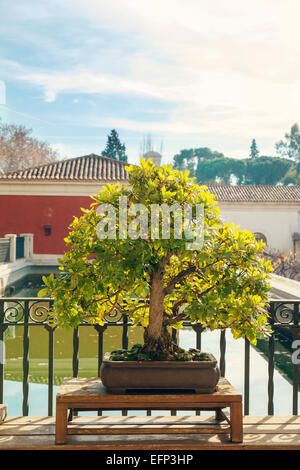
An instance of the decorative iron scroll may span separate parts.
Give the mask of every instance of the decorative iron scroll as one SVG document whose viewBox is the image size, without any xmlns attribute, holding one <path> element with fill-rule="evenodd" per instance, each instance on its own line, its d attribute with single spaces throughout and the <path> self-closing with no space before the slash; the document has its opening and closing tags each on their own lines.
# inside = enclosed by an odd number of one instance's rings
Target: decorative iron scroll
<svg viewBox="0 0 300 470">
<path fill-rule="evenodd" d="M 114 310 L 110 312 L 106 314 L 105 314 L 103 318 L 104 320 L 105 321 L 109 323 L 116 323 L 121 321 L 123 317 L 122 313 L 121 312 L 117 310 Z"/>
<path fill-rule="evenodd" d="M 16 324 L 23 321 L 24 319 L 24 306 L 21 302 L 14 300 L 10 302 L 9 302 L 7 306 L 4 303 L 4 322 L 15 324 Z"/>
<path fill-rule="evenodd" d="M 23 324 L 25 315 L 26 308 L 28 312 L 29 323 L 36 324 L 42 324 L 46 325 L 49 321 L 52 299 L 24 298 L 9 298 L 0 298 L 0 321 L 5 324 Z M 292 300 L 270 299 L 268 308 L 270 316 L 270 321 L 273 325 L 290 326 L 300 324 L 300 317 L 299 312 L 300 300 Z M 116 309 L 108 312 L 104 315 L 104 322 L 111 324 L 124 324 L 124 315 Z M 185 322 L 186 327 L 191 322 Z M 83 324 L 88 324 L 86 320 Z"/>
<path fill-rule="evenodd" d="M 49 316 L 50 310 L 50 302 L 48 301 L 37 301 L 30 305 L 29 311 L 29 315 L 31 320 L 36 323 L 43 323 L 47 321 Z"/>
<path fill-rule="evenodd" d="M 40 298 L 1 298 L 0 296 L 1 316 L 0 321 L 5 324 L 11 324 L 15 325 L 24 323 L 25 315 L 25 311 L 27 308 L 29 315 L 29 323 L 34 324 L 41 324 L 45 325 L 48 324 L 51 311 L 51 303 L 52 299 L 44 298 L 38 299 Z M 104 315 L 104 322 L 111 324 L 123 324 L 123 314 L 116 309 L 111 311 L 110 311 Z M 88 320 L 82 322 L 82 324 L 88 324 Z"/>
<path fill-rule="evenodd" d="M 275 309 L 274 314 L 274 318 L 275 322 L 282 324 L 288 324 L 293 323 L 294 317 L 294 310 L 285 304 L 279 304 Z"/>
</svg>

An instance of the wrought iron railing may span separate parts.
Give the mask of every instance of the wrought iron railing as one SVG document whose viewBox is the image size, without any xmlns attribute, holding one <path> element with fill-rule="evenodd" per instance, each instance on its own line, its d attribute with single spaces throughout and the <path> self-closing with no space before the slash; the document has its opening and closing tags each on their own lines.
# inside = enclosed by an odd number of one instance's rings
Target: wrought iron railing
<svg viewBox="0 0 300 470">
<path fill-rule="evenodd" d="M 1 297 L 0 302 L 0 341 L 5 342 L 5 333 L 9 326 L 23 326 L 22 378 L 23 386 L 23 403 L 22 408 L 24 417 L 29 413 L 29 361 L 30 329 L 39 326 L 44 327 L 48 333 L 48 415 L 53 416 L 54 374 L 54 338 L 56 328 L 49 324 L 49 312 L 54 304 L 52 299 Z M 122 348 L 126 349 L 128 345 L 128 331 L 131 325 L 126 315 L 108 315 L 104 326 L 83 323 L 73 330 L 73 347 L 72 362 L 73 376 L 77 378 L 79 370 L 79 329 L 85 327 L 94 328 L 97 333 L 97 370 L 95 374 L 99 375 L 104 352 L 103 343 L 103 335 L 107 326 L 112 326 L 122 328 Z M 282 333 L 288 335 L 292 341 L 300 338 L 300 323 L 299 310 L 300 300 L 284 299 L 270 299 L 269 304 L 269 321 L 274 331 L 280 329 Z M 267 395 L 269 416 L 274 414 L 274 398 L 275 338 L 272 334 L 268 339 L 268 386 Z M 244 414 L 249 415 L 250 377 L 250 342 L 245 338 L 244 343 Z M 299 366 L 296 362 L 293 366 L 292 382 L 293 394 L 291 411 L 294 415 L 298 413 Z M 225 377 L 226 359 L 226 331 L 220 331 L 220 355 L 219 364 L 221 375 Z M 189 346 L 201 349 L 201 337 L 203 330 L 202 325 L 185 322 L 183 326 L 191 326 L 195 332 L 195 344 Z M 3 403 L 4 391 L 4 372 L 5 364 L 0 359 L 0 403 Z M 176 330 L 173 330 L 175 340 L 177 339 Z"/>
</svg>

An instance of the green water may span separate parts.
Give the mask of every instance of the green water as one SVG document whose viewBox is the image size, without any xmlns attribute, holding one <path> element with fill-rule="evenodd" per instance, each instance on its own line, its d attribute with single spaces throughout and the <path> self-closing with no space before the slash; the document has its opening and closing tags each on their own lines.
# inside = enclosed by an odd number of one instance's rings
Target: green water
<svg viewBox="0 0 300 470">
<path fill-rule="evenodd" d="M 29 350 L 30 364 L 30 370 L 29 381 L 37 383 L 47 383 L 48 379 L 48 333 L 44 326 L 34 325 L 29 328 L 30 346 Z M 54 384 L 59 385 L 64 377 L 73 375 L 72 363 L 73 347 L 73 331 L 58 328 L 54 334 Z M 84 326 L 79 328 L 79 376 L 97 376 L 98 335 L 93 326 Z M 8 335 L 6 341 L 6 350 L 5 379 L 17 381 L 22 381 L 23 327 L 19 326 L 10 326 Z M 120 347 L 122 343 L 122 328 L 115 326 L 108 326 L 104 333 L 103 343 L 104 353 Z M 128 337 L 130 346 L 136 342 L 141 342 L 143 333 L 142 328 L 137 327 L 129 330 Z"/>
</svg>

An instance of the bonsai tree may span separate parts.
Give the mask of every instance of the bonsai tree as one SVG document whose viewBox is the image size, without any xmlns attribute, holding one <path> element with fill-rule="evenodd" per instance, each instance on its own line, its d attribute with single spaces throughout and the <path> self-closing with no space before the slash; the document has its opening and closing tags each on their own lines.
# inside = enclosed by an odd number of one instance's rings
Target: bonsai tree
<svg viewBox="0 0 300 470">
<path fill-rule="evenodd" d="M 118 184 L 106 186 L 95 196 L 89 210 L 82 209 L 84 214 L 79 218 L 74 218 L 69 235 L 65 240 L 68 249 L 60 261 L 61 274 L 55 278 L 52 274 L 44 280 L 46 287 L 40 292 L 40 296 L 49 295 L 54 298 L 53 320 L 60 325 L 75 327 L 83 321 L 103 325 L 106 319 L 117 312 L 128 315 L 133 325 L 141 324 L 144 328 L 144 345 L 136 345 L 135 352 L 139 359 L 162 360 L 190 360 L 198 357 L 179 348 L 172 340 L 172 328 L 179 329 L 185 321 L 192 321 L 212 330 L 230 328 L 235 338 L 246 337 L 253 343 L 270 331 L 267 322 L 267 311 L 265 306 L 269 289 L 268 274 L 271 270 L 271 264 L 262 257 L 264 242 L 256 242 L 253 234 L 222 221 L 216 201 L 205 186 L 199 186 L 185 173 L 175 170 L 170 166 L 156 166 L 151 159 L 146 161 L 142 159 L 140 165 L 127 168 L 129 175 L 129 184 L 123 187 Z M 159 224 L 153 213 L 162 215 L 165 211 L 163 222 Z M 179 222 L 184 222 L 185 228 L 180 235 Z"/>
</svg>

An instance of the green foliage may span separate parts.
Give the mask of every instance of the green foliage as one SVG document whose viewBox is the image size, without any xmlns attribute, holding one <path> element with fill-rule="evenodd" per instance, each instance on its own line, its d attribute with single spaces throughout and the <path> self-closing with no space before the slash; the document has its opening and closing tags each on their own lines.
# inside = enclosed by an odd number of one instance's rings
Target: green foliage
<svg viewBox="0 0 300 470">
<path fill-rule="evenodd" d="M 229 184 L 231 183 L 232 177 L 235 177 L 237 183 L 240 184 L 243 182 L 245 170 L 245 164 L 243 160 L 228 158 L 223 157 L 211 160 L 199 160 L 197 165 L 196 174 L 197 182 L 204 184 L 212 184 L 218 182 L 218 183 Z"/>
<path fill-rule="evenodd" d="M 197 166 L 196 177 L 198 182 L 204 184 L 212 184 L 216 183 L 231 184 L 233 179 L 236 184 L 271 185 L 275 185 L 281 182 L 287 183 L 289 181 L 295 181 L 295 171 L 288 181 L 287 177 L 289 170 L 293 167 L 293 163 L 288 159 L 276 157 L 261 156 L 256 158 L 242 159 L 225 158 L 208 161 L 199 161 Z"/>
<path fill-rule="evenodd" d="M 252 158 L 252 159 L 257 157 L 259 153 L 258 147 L 257 146 L 256 141 L 254 138 L 251 143 L 250 150 L 250 158 Z"/>
<path fill-rule="evenodd" d="M 105 149 L 102 153 L 102 155 L 107 157 L 109 158 L 116 159 L 122 161 L 127 162 L 128 160 L 126 153 L 126 148 L 124 143 L 123 145 L 120 141 L 117 131 L 113 129 L 108 136 L 107 141 L 107 143 Z"/>
<path fill-rule="evenodd" d="M 253 159 L 249 159 L 245 161 L 244 184 L 265 185 L 275 185 L 283 180 L 287 172 L 292 166 L 292 162 L 284 158 L 274 157 L 263 156 Z"/>
<path fill-rule="evenodd" d="M 275 147 L 278 155 L 294 159 L 298 163 L 300 159 L 300 132 L 298 124 L 295 123 L 291 128 L 290 134 L 286 133 L 285 136 L 285 140 L 286 141 L 282 140 L 276 143 Z"/>
<path fill-rule="evenodd" d="M 286 158 L 263 156 L 258 157 L 258 151 L 255 139 L 252 139 L 250 158 L 245 159 L 227 158 L 221 153 L 205 148 L 181 150 L 180 153 L 174 156 L 174 168 L 181 170 L 186 169 L 190 171 L 190 176 L 196 177 L 198 184 L 216 184 L 214 183 L 230 184 L 275 185 L 279 183 L 288 184 L 299 184 L 299 168 L 290 160 Z"/>
<path fill-rule="evenodd" d="M 134 325 L 141 324 L 146 328 L 149 323 L 149 300 L 151 293 L 153 273 L 160 271 L 163 290 L 163 322 L 165 327 L 181 327 L 183 321 L 197 322 L 212 330 L 230 328 L 235 339 L 244 336 L 254 343 L 268 331 L 266 305 L 269 289 L 268 274 L 271 270 L 270 262 L 262 259 L 263 243 L 255 241 L 254 235 L 229 223 L 223 223 L 219 215 L 219 209 L 213 195 L 204 186 L 200 187 L 185 173 L 173 170 L 171 166 L 158 167 L 150 159 L 146 162 L 142 159 L 139 167 L 131 166 L 127 169 L 129 176 L 129 186 L 123 187 L 118 184 L 105 186 L 93 199 L 90 209 L 79 218 L 74 218 L 69 236 L 65 239 L 68 250 L 60 261 L 61 276 L 55 278 L 52 274 L 44 280 L 47 289 L 40 294 L 54 297 L 54 321 L 60 325 L 75 327 L 83 321 L 102 325 L 107 315 L 117 312 L 128 315 Z M 187 250 L 185 233 L 181 240 L 174 237 L 174 221 L 170 218 L 171 230 L 170 239 L 152 239 L 149 231 L 147 239 L 120 238 L 119 201 L 120 196 L 127 196 L 128 226 L 137 218 L 129 213 L 134 203 L 143 203 L 149 214 L 153 204 L 202 204 L 204 208 L 204 245 L 199 251 Z M 106 213 L 98 213 L 97 206 L 108 202 L 115 207 L 117 215 L 116 222 L 117 239 L 98 239 L 96 231 L 97 224 L 106 217 Z"/>
<path fill-rule="evenodd" d="M 282 183 L 286 185 L 291 185 L 289 184 L 296 185 L 300 185 L 300 179 L 299 164 L 291 164 L 290 168 L 287 172 L 282 179 Z"/>
<path fill-rule="evenodd" d="M 173 163 L 174 169 L 179 169 L 177 170 L 183 171 L 187 170 L 190 172 L 190 176 L 195 176 L 197 162 L 206 161 L 208 164 L 210 160 L 217 159 L 221 159 L 225 157 L 221 152 L 213 151 L 206 147 L 199 147 L 201 148 L 189 149 L 190 150 L 185 149 L 180 151 L 180 153 L 175 155 Z"/>
</svg>

